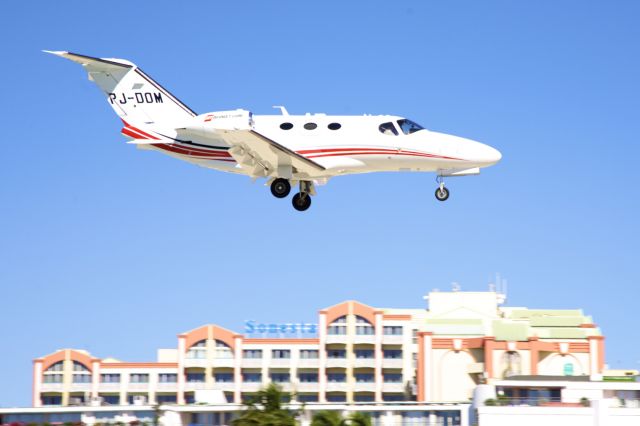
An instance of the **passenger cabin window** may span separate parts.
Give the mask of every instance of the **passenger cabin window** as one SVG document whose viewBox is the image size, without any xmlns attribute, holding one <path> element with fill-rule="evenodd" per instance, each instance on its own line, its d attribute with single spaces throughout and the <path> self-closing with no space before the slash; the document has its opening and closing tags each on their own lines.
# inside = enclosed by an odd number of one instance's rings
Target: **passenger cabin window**
<svg viewBox="0 0 640 426">
<path fill-rule="evenodd" d="M 401 129 L 405 135 L 407 135 L 411 134 L 420 130 L 423 130 L 424 128 L 418 124 L 410 120 L 406 119 L 402 119 L 397 121 L 398 124 Z"/>
<path fill-rule="evenodd" d="M 337 130 L 341 128 L 341 124 L 339 123 L 331 123 L 328 125 L 328 129 L 333 130 Z"/>
<path fill-rule="evenodd" d="M 388 123 L 384 123 L 379 126 L 379 131 L 384 134 L 387 135 L 398 135 L 398 133 L 395 127 L 392 122 L 386 122 Z"/>
<path fill-rule="evenodd" d="M 317 124 L 315 123 L 310 123 L 312 122 L 304 124 L 304 128 L 307 130 L 313 130 L 317 128 Z"/>
<path fill-rule="evenodd" d="M 288 122 L 287 122 L 280 124 L 280 128 L 283 130 L 289 130 L 293 128 L 293 124 Z"/>
</svg>

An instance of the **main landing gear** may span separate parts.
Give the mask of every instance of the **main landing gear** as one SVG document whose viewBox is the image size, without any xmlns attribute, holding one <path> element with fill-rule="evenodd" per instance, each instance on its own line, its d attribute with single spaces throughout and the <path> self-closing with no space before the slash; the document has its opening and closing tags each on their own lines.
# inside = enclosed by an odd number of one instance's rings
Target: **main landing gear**
<svg viewBox="0 0 640 426">
<path fill-rule="evenodd" d="M 449 197 L 450 193 L 448 189 L 446 188 L 444 183 L 444 179 L 442 176 L 438 176 L 436 180 L 439 184 L 439 185 L 435 192 L 435 196 L 438 201 L 446 201 Z"/>
<path fill-rule="evenodd" d="M 308 181 L 299 181 L 300 189 L 299 193 L 295 194 L 292 199 L 292 206 L 298 211 L 306 211 L 311 205 L 311 195 L 315 193 L 312 182 Z M 288 196 L 291 190 L 291 184 L 288 179 L 280 178 L 276 178 L 271 184 L 270 188 L 272 195 L 278 198 L 284 198 Z"/>
<path fill-rule="evenodd" d="M 271 193 L 277 198 L 286 198 L 289 194 L 291 189 L 291 185 L 287 179 L 277 178 L 272 182 L 271 187 Z"/>
</svg>

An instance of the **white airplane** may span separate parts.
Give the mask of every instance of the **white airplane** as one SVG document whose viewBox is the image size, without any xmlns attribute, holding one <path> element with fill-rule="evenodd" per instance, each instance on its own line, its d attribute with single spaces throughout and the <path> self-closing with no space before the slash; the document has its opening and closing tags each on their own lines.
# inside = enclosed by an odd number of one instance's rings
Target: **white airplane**
<svg viewBox="0 0 640 426">
<path fill-rule="evenodd" d="M 197 114 L 151 78 L 133 63 L 123 59 L 98 58 L 62 51 L 44 51 L 81 64 L 88 73 L 90 80 L 97 84 L 124 125 L 121 131 L 131 143 L 142 149 L 155 150 L 197 165 L 222 171 L 242 174 L 255 178 L 266 178 L 274 197 L 285 198 L 290 192 L 292 184 L 299 184 L 299 192 L 293 196 L 293 207 L 300 212 L 311 206 L 311 195 L 315 195 L 315 185 L 322 185 L 335 176 L 362 173 L 400 171 L 405 172 L 435 172 L 437 176 L 436 198 L 444 202 L 450 195 L 444 183 L 444 177 L 478 174 L 481 168 L 496 164 L 501 158 L 500 152 L 489 146 L 472 140 L 427 130 L 409 119 L 391 115 L 333 116 L 322 114 L 289 115 L 285 107 L 280 107 L 281 115 L 254 115 L 249 111 L 241 109 Z"/>
</svg>

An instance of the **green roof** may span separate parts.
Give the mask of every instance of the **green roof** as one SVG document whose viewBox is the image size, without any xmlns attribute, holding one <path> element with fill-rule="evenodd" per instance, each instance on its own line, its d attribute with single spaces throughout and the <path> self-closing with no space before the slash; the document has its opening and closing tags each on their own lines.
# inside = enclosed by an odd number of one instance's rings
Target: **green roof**
<svg viewBox="0 0 640 426">
<path fill-rule="evenodd" d="M 505 322 L 501 320 L 493 321 L 493 333 L 497 341 L 524 341 L 528 340 L 528 324 L 524 323 L 517 323 Z"/>
</svg>

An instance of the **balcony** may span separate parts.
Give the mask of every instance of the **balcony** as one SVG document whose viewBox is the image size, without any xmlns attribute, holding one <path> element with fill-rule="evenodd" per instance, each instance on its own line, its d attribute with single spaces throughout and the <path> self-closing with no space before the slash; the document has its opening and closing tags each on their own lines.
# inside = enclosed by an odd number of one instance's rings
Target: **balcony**
<svg viewBox="0 0 640 426">
<path fill-rule="evenodd" d="M 382 342 L 383 344 L 396 345 L 402 345 L 404 342 L 404 336 L 402 335 L 383 335 Z"/>
<path fill-rule="evenodd" d="M 177 383 L 173 382 L 159 382 L 157 385 L 157 390 L 160 391 L 177 391 L 178 386 Z"/>
<path fill-rule="evenodd" d="M 215 360 L 214 358 L 212 365 L 217 368 L 223 367 L 227 367 L 232 368 L 235 366 L 235 362 L 234 358 L 216 358 Z"/>
<path fill-rule="evenodd" d="M 299 382 L 296 386 L 297 393 L 298 392 L 318 392 L 319 390 L 319 384 L 316 382 Z"/>
<path fill-rule="evenodd" d="M 61 392 L 63 389 L 63 384 L 61 383 L 43 383 L 41 387 L 41 391 L 44 392 Z"/>
<path fill-rule="evenodd" d="M 127 387 L 128 392 L 135 391 L 148 391 L 149 387 L 149 383 L 129 383 Z"/>
<path fill-rule="evenodd" d="M 394 393 L 400 393 L 405 391 L 405 385 L 401 382 L 387 382 L 383 383 L 383 392 Z"/>
<path fill-rule="evenodd" d="M 337 368 L 335 367 L 342 368 L 346 368 L 347 364 L 347 359 L 345 358 L 327 358 L 326 361 L 326 367 L 329 368 Z"/>
<path fill-rule="evenodd" d="M 375 382 L 356 382 L 354 385 L 354 392 L 375 392 L 376 388 Z"/>
<path fill-rule="evenodd" d="M 208 364 L 208 360 L 204 358 L 186 358 L 184 362 L 184 364 L 185 368 L 196 367 L 205 368 Z"/>
<path fill-rule="evenodd" d="M 298 368 L 318 368 L 319 366 L 319 359 L 306 358 L 302 358 L 298 360 Z"/>
<path fill-rule="evenodd" d="M 404 359 L 400 358 L 384 358 L 383 360 L 382 367 L 385 368 L 390 368 L 399 369 L 403 368 Z"/>
<path fill-rule="evenodd" d="M 199 390 L 206 389 L 206 382 L 187 382 L 185 385 L 185 390 L 189 391 L 190 390 Z"/>
<path fill-rule="evenodd" d="M 71 383 L 70 387 L 70 391 L 73 392 L 87 392 L 91 391 L 92 385 L 91 383 Z"/>
<path fill-rule="evenodd" d="M 353 339 L 353 343 L 356 344 L 374 344 L 375 342 L 375 335 L 358 335 L 356 334 Z"/>
<path fill-rule="evenodd" d="M 346 334 L 342 334 L 344 335 L 327 335 L 326 338 L 326 344 L 346 344 L 348 339 Z"/>
<path fill-rule="evenodd" d="M 291 364 L 291 359 L 289 358 L 272 358 L 269 364 L 270 369 L 271 368 L 290 368 Z"/>
<path fill-rule="evenodd" d="M 212 389 L 226 391 L 234 391 L 235 389 L 235 383 L 233 382 L 217 382 L 212 385 Z"/>
<path fill-rule="evenodd" d="M 376 361 L 375 358 L 356 358 L 354 362 L 354 367 L 357 368 L 375 368 Z"/>
<path fill-rule="evenodd" d="M 101 382 L 99 385 L 99 392 L 119 392 L 119 391 L 121 387 L 121 383 L 117 382 Z"/>
<path fill-rule="evenodd" d="M 347 388 L 347 383 L 345 382 L 327 382 L 326 389 L 327 392 L 346 392 Z"/>
<path fill-rule="evenodd" d="M 263 388 L 263 384 L 260 382 L 243 382 L 241 388 L 242 392 L 256 392 Z"/>
<path fill-rule="evenodd" d="M 261 358 L 246 358 L 242 359 L 241 364 L 242 368 L 261 368 L 263 364 L 263 359 Z"/>
</svg>

